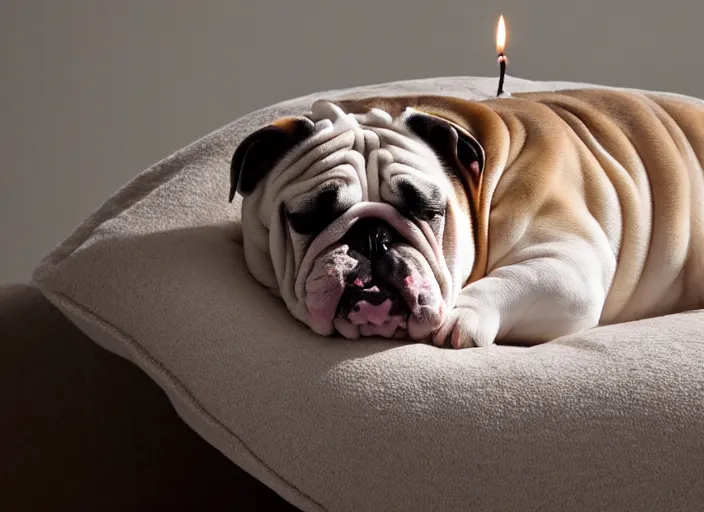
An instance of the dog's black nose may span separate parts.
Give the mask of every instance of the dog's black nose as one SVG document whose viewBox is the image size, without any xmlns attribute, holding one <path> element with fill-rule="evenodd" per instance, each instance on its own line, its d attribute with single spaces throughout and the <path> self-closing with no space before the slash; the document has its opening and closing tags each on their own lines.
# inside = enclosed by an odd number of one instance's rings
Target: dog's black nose
<svg viewBox="0 0 704 512">
<path fill-rule="evenodd" d="M 400 236 L 386 221 L 376 218 L 364 218 L 357 221 L 350 229 L 342 240 L 349 245 L 351 250 L 354 250 L 366 257 L 371 261 L 376 261 L 385 255 L 391 244 L 403 240 Z"/>
</svg>

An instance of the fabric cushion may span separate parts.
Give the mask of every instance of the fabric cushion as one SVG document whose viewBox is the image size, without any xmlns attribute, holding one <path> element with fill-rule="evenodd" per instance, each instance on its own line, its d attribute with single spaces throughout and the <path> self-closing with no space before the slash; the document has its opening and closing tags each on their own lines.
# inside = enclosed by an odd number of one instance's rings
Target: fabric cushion
<svg viewBox="0 0 704 512">
<path fill-rule="evenodd" d="M 378 340 L 347 341 L 316 336 L 292 318 L 281 303 L 253 281 L 243 263 L 242 249 L 236 242 L 239 203 L 228 204 L 229 161 L 236 145 L 251 131 L 279 117 L 307 111 L 315 99 L 376 94 L 439 93 L 480 100 L 496 93 L 496 79 L 459 77 L 410 81 L 313 94 L 254 112 L 218 130 L 151 167 L 118 192 L 39 265 L 33 278 L 47 297 L 98 344 L 133 361 L 166 391 L 178 413 L 190 426 L 225 455 L 302 510 L 627 510 L 699 510 L 704 496 L 704 311 L 596 329 L 532 348 L 496 347 L 458 351 Z M 590 86 L 586 84 L 531 82 L 508 77 L 505 88 L 509 92 Z"/>
</svg>

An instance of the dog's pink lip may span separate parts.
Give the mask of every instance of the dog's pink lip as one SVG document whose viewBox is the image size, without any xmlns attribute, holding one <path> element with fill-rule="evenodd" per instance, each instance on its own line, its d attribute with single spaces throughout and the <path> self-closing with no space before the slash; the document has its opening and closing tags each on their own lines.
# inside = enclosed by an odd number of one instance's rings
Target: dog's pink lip
<svg viewBox="0 0 704 512">
<path fill-rule="evenodd" d="M 361 337 L 378 336 L 389 339 L 400 339 L 404 337 L 404 333 L 407 325 L 407 321 L 399 317 L 390 317 L 384 322 L 378 325 L 368 323 L 362 324 L 355 324 L 349 320 L 344 318 L 336 318 L 334 321 L 334 327 L 340 335 L 351 340 L 357 339 Z"/>
<path fill-rule="evenodd" d="M 342 316 L 358 324 L 361 320 L 351 318 L 360 316 L 360 310 L 365 309 L 369 317 L 408 316 L 408 304 L 400 290 L 391 283 L 377 277 L 365 280 L 357 278 L 347 286 L 338 300 L 336 316 Z M 373 323 L 378 323 L 383 320 L 380 318 L 376 320 L 369 320 Z"/>
<path fill-rule="evenodd" d="M 382 326 L 391 317 L 390 313 L 393 303 L 391 299 L 387 299 L 379 305 L 374 305 L 364 300 L 359 301 L 353 308 L 346 318 L 354 324 L 359 325 L 370 323 L 377 326 Z"/>
</svg>

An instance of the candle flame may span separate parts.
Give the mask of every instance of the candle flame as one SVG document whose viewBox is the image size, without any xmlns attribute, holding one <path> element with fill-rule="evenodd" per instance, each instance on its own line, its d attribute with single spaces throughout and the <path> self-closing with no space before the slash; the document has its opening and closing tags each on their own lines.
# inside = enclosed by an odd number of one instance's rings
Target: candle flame
<svg viewBox="0 0 704 512">
<path fill-rule="evenodd" d="M 496 43 L 497 53 L 500 55 L 504 54 L 506 43 L 506 28 L 504 19 L 503 15 L 501 15 L 498 23 Z"/>
</svg>

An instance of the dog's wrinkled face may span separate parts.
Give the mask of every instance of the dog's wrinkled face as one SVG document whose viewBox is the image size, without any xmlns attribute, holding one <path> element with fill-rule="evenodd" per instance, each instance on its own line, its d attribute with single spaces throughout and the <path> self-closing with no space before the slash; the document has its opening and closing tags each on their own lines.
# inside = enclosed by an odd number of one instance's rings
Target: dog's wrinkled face
<svg viewBox="0 0 704 512">
<path fill-rule="evenodd" d="M 283 298 L 291 313 L 321 335 L 339 333 L 349 339 L 367 336 L 417 340 L 427 339 L 441 324 L 468 277 L 474 262 L 472 203 L 484 162 L 484 151 L 472 135 L 447 120 L 408 107 L 394 116 L 375 107 L 353 115 L 332 102 L 318 101 L 307 117 L 284 118 L 254 133 L 239 145 L 232 159 L 230 200 L 238 190 L 243 197 L 242 228 L 247 266 L 255 278 Z"/>
</svg>

